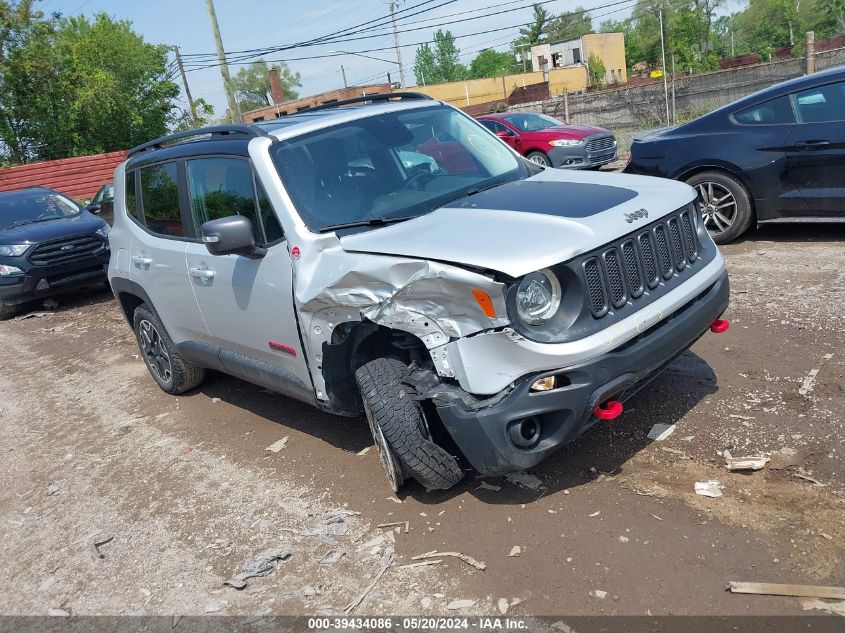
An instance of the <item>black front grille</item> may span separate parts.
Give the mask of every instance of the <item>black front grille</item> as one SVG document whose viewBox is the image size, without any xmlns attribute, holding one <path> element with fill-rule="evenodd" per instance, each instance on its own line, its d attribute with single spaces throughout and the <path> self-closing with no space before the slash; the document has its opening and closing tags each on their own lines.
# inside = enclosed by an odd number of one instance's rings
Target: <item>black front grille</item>
<svg viewBox="0 0 845 633">
<path fill-rule="evenodd" d="M 589 140 L 586 145 L 586 149 L 592 152 L 611 149 L 615 146 L 614 138 L 611 136 Z"/>
<path fill-rule="evenodd" d="M 694 228 L 694 221 L 688 208 L 669 216 L 634 234 L 628 235 L 617 243 L 606 245 L 596 252 L 587 255 L 582 264 L 587 297 L 591 312 L 596 319 L 604 316 L 613 308 L 619 309 L 630 301 L 635 301 L 649 290 L 654 290 L 660 283 L 671 284 L 673 278 L 698 259 L 700 247 Z"/>
<path fill-rule="evenodd" d="M 44 243 L 37 245 L 28 256 L 29 261 L 35 265 L 48 265 L 78 261 L 98 255 L 105 250 L 105 241 L 100 236 L 93 234 L 71 237 Z"/>
</svg>

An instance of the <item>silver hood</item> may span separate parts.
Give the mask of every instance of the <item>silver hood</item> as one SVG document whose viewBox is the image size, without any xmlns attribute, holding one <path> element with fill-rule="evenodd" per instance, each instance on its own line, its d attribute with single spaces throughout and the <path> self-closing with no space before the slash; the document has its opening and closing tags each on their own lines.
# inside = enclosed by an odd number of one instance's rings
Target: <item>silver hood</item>
<svg viewBox="0 0 845 633">
<path fill-rule="evenodd" d="M 339 237 L 345 251 L 385 254 L 448 262 L 497 271 L 516 277 L 565 261 L 592 250 L 678 209 L 695 199 L 695 191 L 685 184 L 665 179 L 632 175 L 547 169 L 531 178 L 506 184 L 460 200 L 417 218 L 386 227 Z"/>
</svg>

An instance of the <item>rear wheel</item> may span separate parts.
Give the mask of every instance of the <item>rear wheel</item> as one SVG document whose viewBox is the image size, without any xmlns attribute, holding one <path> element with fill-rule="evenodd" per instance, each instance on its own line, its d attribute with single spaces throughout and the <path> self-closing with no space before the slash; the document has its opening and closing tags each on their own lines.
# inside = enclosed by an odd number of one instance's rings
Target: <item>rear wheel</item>
<svg viewBox="0 0 845 633">
<path fill-rule="evenodd" d="M 183 393 L 198 386 L 204 379 L 204 369 L 182 358 L 157 316 L 145 305 L 140 305 L 134 312 L 133 321 L 136 337 L 142 357 L 150 373 L 161 389 L 168 393 L 175 395 Z"/>
<path fill-rule="evenodd" d="M 380 358 L 366 364 L 356 371 L 356 378 L 364 404 L 364 408 L 382 464 L 392 487 L 395 492 L 408 477 L 412 477 L 427 489 L 448 489 L 462 479 L 464 474 L 454 457 L 432 440 L 421 405 L 413 396 L 412 390 L 402 382 L 407 372 L 407 366 L 396 358 Z"/>
<path fill-rule="evenodd" d="M 725 244 L 734 240 L 748 229 L 753 219 L 753 213 L 749 194 L 741 182 L 729 174 L 719 171 L 700 172 L 685 181 L 696 190 L 701 208 L 704 225 L 717 244 Z"/>
<path fill-rule="evenodd" d="M 530 161 L 536 164 L 546 167 L 551 167 L 552 163 L 546 154 L 540 151 L 532 151 L 525 156 Z"/>
<path fill-rule="evenodd" d="M 0 301 L 0 321 L 9 319 L 15 316 L 18 312 L 18 305 L 11 305 Z"/>
</svg>

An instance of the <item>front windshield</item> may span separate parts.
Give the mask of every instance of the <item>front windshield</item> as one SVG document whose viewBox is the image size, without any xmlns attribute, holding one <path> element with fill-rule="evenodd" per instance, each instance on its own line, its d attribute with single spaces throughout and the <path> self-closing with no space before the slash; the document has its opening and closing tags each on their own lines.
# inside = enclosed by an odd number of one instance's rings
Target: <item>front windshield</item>
<svg viewBox="0 0 845 633">
<path fill-rule="evenodd" d="M 489 186 L 527 177 L 533 172 L 500 141 L 473 120 L 448 106 L 433 107 L 388 113 L 355 120 L 275 144 L 271 150 L 275 165 L 295 205 L 309 228 L 315 232 L 348 225 L 395 221 L 425 214 L 456 198 Z"/>
<path fill-rule="evenodd" d="M 43 189 L 28 189 L 0 194 L 0 228 L 7 229 L 26 224 L 76 216 L 80 213 L 80 209 L 73 201 L 58 193 Z"/>
<path fill-rule="evenodd" d="M 527 132 L 540 131 L 552 127 L 564 125 L 562 122 L 547 115 L 535 113 L 520 113 L 505 117 L 506 121 L 515 127 L 520 131 Z"/>
</svg>

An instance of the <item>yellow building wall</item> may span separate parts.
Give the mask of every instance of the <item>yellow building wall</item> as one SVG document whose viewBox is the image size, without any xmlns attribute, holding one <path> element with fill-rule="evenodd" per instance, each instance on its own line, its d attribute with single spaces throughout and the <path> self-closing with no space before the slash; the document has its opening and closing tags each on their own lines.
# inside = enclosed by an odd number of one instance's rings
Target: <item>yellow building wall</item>
<svg viewBox="0 0 845 633">
<path fill-rule="evenodd" d="M 420 92 L 428 95 L 435 99 L 447 102 L 458 107 L 477 104 L 506 99 L 515 88 L 533 84 L 541 83 L 545 80 L 542 72 L 532 72 L 509 75 L 503 77 L 487 78 L 421 86 L 417 86 L 407 89 L 414 92 Z"/>
<path fill-rule="evenodd" d="M 627 81 L 627 73 L 623 33 L 598 33 L 583 35 L 581 39 L 584 50 L 584 60 L 588 60 L 590 55 L 595 55 L 601 59 L 605 66 L 606 72 L 605 83 L 611 85 L 615 83 L 623 83 Z"/>
<path fill-rule="evenodd" d="M 549 79 L 550 96 L 558 96 L 566 91 L 570 92 L 584 90 L 587 85 L 587 72 L 585 66 L 574 66 L 563 68 L 555 69 L 548 71 Z"/>
</svg>

